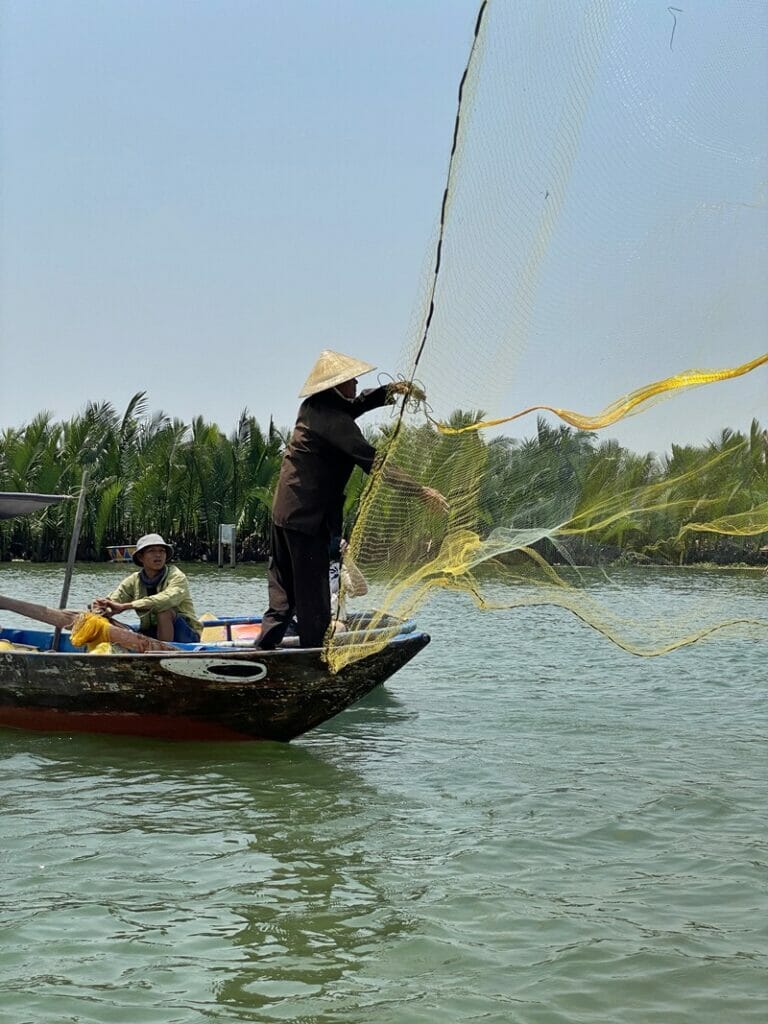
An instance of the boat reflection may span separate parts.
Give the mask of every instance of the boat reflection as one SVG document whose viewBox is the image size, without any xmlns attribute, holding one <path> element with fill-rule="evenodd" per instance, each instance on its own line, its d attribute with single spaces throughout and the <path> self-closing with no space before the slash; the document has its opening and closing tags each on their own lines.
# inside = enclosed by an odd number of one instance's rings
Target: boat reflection
<svg viewBox="0 0 768 1024">
<path fill-rule="evenodd" d="M 386 838 L 402 804 L 349 768 L 335 764 L 331 747 L 317 753 L 296 744 L 154 744 L 128 739 L 19 734 L 0 732 L 0 776 L 15 859 L 22 865 L 39 846 L 40 821 L 47 822 L 45 841 L 56 892 L 38 888 L 25 912 L 56 915 L 62 891 L 67 891 L 70 910 L 80 904 L 105 908 L 99 947 L 106 958 L 133 943 L 194 959 L 206 978 L 207 998 L 198 990 L 195 998 L 211 1007 L 211 998 L 237 1016 L 271 1007 L 281 1017 L 294 1007 L 309 1015 L 316 998 L 318 1012 L 359 974 L 375 964 L 395 937 L 409 930 L 410 924 L 398 907 Z M 367 709 L 388 713 L 399 704 L 395 698 L 385 698 L 385 707 Z M 23 873 L 9 885 L 22 892 Z M 381 841 L 381 856 L 370 854 Z"/>
</svg>

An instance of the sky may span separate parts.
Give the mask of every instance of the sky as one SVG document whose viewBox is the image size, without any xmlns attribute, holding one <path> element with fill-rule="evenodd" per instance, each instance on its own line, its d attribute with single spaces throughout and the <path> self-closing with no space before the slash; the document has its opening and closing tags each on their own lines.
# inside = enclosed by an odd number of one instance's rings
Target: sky
<svg viewBox="0 0 768 1024">
<path fill-rule="evenodd" d="M 332 347 L 393 371 L 406 344 L 432 250 L 448 161 L 458 83 L 467 58 L 477 12 L 476 0 L 284 0 L 280 4 L 245 0 L 1 0 L 0 25 L 0 429 L 22 425 L 44 409 L 61 420 L 80 412 L 88 401 L 109 401 L 120 412 L 137 391 L 147 391 L 149 408 L 189 422 L 198 415 L 230 432 L 245 408 L 262 423 L 288 427 L 295 417 L 299 390 L 320 350 Z M 744 409 L 759 409 L 768 390 L 765 371 L 693 414 L 686 400 L 666 406 L 656 434 L 651 420 L 641 416 L 613 434 L 638 449 L 659 447 L 672 432 L 692 442 L 724 425 L 739 426 Z M 595 413 L 617 395 L 599 385 L 599 365 L 594 389 L 585 384 L 578 407 Z M 757 302 L 749 326 L 759 343 L 750 356 L 767 349 L 768 308 Z M 517 388 L 515 402 L 557 400 Z M 765 270 L 764 224 L 754 274 Z M 666 47 L 669 13 L 658 14 Z M 753 70 L 757 89 L 765 66 Z M 682 25 L 675 45 L 685 45 Z"/>
<path fill-rule="evenodd" d="M 186 420 L 199 414 L 231 430 L 245 406 L 262 422 L 292 423 L 299 389 L 322 348 L 347 351 L 385 368 L 399 355 L 438 208 L 446 170 L 457 88 L 474 25 L 474 4 L 452 0 L 411 4 L 354 0 L 269 3 L 258 0 L 132 0 L 128 3 L 4 0 L 0 25 L 2 109 L 2 210 L 0 426 L 20 425 L 44 408 L 66 418 L 90 400 L 108 400 L 121 410 L 136 391 L 147 390 L 151 407 Z"/>
</svg>

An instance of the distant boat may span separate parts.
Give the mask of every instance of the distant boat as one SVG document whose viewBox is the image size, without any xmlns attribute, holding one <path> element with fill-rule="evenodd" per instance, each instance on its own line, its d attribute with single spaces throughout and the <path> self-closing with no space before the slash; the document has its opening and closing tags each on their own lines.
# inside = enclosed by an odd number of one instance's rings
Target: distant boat
<svg viewBox="0 0 768 1024">
<path fill-rule="evenodd" d="M 106 548 L 111 562 L 132 562 L 134 553 L 136 549 L 136 545 L 126 544 L 121 545 L 111 545 Z"/>
</svg>

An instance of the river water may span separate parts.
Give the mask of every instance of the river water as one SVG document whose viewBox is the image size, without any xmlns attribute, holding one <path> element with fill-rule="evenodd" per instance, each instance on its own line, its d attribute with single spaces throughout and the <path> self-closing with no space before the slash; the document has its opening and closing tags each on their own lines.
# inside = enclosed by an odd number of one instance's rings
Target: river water
<svg viewBox="0 0 768 1024">
<path fill-rule="evenodd" d="M 363 702 L 290 746 L 263 743 L 194 745 L 0 731 L 0 1023 L 8 1024 L 188 1024 L 295 1021 L 307 1024 L 614 1024 L 764 1022 L 768 1017 L 768 717 L 765 642 L 720 638 L 656 659 L 634 659 L 563 613 L 539 608 L 483 616 L 456 594 L 442 593 L 419 617 L 434 642 L 411 664 Z M 636 570 L 624 579 L 663 612 L 714 589 L 754 616 L 768 619 L 768 582 L 755 572 Z M 190 567 L 198 609 L 234 613 L 261 610 L 266 594 L 262 568 Z M 1 565 L 0 593 L 55 604 L 62 568 Z M 121 568 L 80 566 L 68 606 L 77 607 L 114 586 Z"/>
</svg>

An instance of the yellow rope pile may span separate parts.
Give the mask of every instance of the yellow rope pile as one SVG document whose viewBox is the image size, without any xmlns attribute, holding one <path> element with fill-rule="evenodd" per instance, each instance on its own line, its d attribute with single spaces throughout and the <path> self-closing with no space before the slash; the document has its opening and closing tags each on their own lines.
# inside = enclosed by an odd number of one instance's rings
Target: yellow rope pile
<svg viewBox="0 0 768 1024">
<path fill-rule="evenodd" d="M 8 640 L 2 639 L 0 642 L 0 652 L 38 653 L 39 653 L 38 649 L 32 646 L 24 644 L 19 644 Z"/>
<path fill-rule="evenodd" d="M 72 625 L 70 638 L 73 646 L 87 648 L 89 653 L 95 653 L 99 654 L 111 652 L 111 645 L 109 639 L 110 623 L 108 619 L 91 612 L 86 611 L 79 615 Z"/>
</svg>

